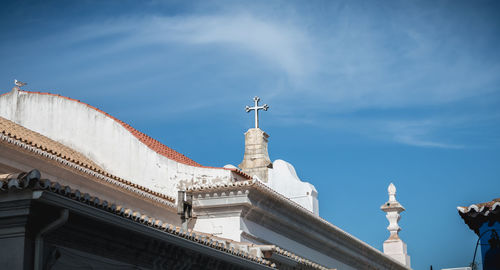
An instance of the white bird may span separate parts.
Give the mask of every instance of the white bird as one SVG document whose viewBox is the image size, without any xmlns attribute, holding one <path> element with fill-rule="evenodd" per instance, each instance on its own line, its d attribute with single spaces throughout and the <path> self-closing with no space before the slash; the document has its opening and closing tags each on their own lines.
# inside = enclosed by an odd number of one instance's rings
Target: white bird
<svg viewBox="0 0 500 270">
<path fill-rule="evenodd" d="M 21 87 L 26 85 L 28 84 L 17 80 L 16 78 L 15 81 L 14 80 L 16 86 Z"/>
</svg>

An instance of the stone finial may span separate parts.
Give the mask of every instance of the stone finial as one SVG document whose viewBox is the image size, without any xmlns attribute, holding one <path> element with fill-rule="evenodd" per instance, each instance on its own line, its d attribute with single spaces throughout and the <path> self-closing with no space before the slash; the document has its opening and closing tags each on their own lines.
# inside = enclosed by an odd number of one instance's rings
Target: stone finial
<svg viewBox="0 0 500 270">
<path fill-rule="evenodd" d="M 389 199 L 385 204 L 381 206 L 381 210 L 387 213 L 386 217 L 389 221 L 390 224 L 387 228 L 390 233 L 389 239 L 400 239 L 398 234 L 401 229 L 398 224 L 398 222 L 400 219 L 400 213 L 406 210 L 395 198 L 396 192 L 396 188 L 392 182 L 388 187 L 388 191 Z"/>
<path fill-rule="evenodd" d="M 396 188 L 393 183 L 390 183 L 390 185 L 388 187 L 389 200 L 391 201 L 395 201 Z"/>
<path fill-rule="evenodd" d="M 386 212 L 386 217 L 389 222 L 389 226 L 386 228 L 389 230 L 390 234 L 389 238 L 384 242 L 384 253 L 389 256 L 395 259 L 405 265 L 410 267 L 410 258 L 407 253 L 406 244 L 400 239 L 399 235 L 399 231 L 401 231 L 401 227 L 397 224 L 401 217 L 400 213 L 406 210 L 396 199 L 396 188 L 394 184 L 390 183 L 387 190 L 388 190 L 389 199 L 386 203 L 381 206 L 382 211 Z"/>
</svg>

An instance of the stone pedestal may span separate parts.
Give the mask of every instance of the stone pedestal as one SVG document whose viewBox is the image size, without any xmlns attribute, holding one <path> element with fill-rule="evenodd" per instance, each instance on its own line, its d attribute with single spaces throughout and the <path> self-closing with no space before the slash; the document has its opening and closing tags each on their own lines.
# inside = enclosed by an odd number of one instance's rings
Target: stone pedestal
<svg viewBox="0 0 500 270">
<path fill-rule="evenodd" d="M 272 163 L 270 160 L 268 152 L 268 139 L 269 135 L 262 130 L 258 128 L 253 128 L 248 130 L 245 134 L 245 148 L 244 157 L 242 162 L 239 166 L 244 172 L 252 176 L 256 175 L 261 181 L 266 182 L 268 181 L 268 168 L 272 168 Z"/>
<path fill-rule="evenodd" d="M 398 240 L 388 240 L 384 241 L 383 246 L 384 254 L 385 254 L 396 260 L 404 265 L 410 267 L 410 257 L 407 253 L 407 245 L 400 239 L 396 239 Z"/>
</svg>

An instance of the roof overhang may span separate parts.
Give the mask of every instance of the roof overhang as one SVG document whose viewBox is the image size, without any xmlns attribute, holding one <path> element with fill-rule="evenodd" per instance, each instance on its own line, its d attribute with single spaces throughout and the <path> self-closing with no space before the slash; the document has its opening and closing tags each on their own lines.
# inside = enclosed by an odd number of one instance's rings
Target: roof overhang
<svg viewBox="0 0 500 270">
<path fill-rule="evenodd" d="M 458 212 L 464 221 L 469 227 L 472 230 L 479 236 L 479 229 L 483 224 L 487 222 L 489 223 L 500 222 L 500 197 L 489 202 L 474 204 L 467 207 L 457 207 Z"/>
<path fill-rule="evenodd" d="M 208 236 L 190 231 L 184 231 L 180 228 L 145 215 L 131 209 L 126 208 L 72 188 L 46 179 L 40 179 L 40 173 L 35 170 L 28 173 L 21 173 L 0 175 L 0 204 L 11 205 L 19 202 L 30 207 L 31 203 L 25 203 L 31 201 L 46 205 L 53 206 L 55 210 L 66 209 L 71 213 L 80 215 L 99 223 L 106 224 L 144 235 L 146 237 L 169 243 L 199 253 L 225 261 L 243 268 L 260 269 L 271 269 L 272 265 L 270 261 L 255 256 L 245 252 L 232 250 L 220 242 Z M 10 210 L 1 214 L 4 219 L 11 213 L 16 216 L 20 214 Z M 22 211 L 20 212 L 29 215 L 31 211 Z M 1 207 L 4 211 L 7 207 Z"/>
<path fill-rule="evenodd" d="M 188 188 L 187 192 L 193 194 L 193 209 L 196 214 L 204 214 L 212 215 L 218 212 L 224 216 L 227 211 L 234 212 L 240 211 L 242 217 L 283 235 L 291 239 L 295 239 L 297 235 L 301 235 L 301 243 L 329 255 L 333 252 L 347 264 L 362 267 L 370 267 L 377 265 L 382 268 L 399 269 L 409 269 L 381 252 L 337 227 L 275 191 L 263 183 L 257 180 L 251 180 L 224 184 L 196 186 Z"/>
</svg>

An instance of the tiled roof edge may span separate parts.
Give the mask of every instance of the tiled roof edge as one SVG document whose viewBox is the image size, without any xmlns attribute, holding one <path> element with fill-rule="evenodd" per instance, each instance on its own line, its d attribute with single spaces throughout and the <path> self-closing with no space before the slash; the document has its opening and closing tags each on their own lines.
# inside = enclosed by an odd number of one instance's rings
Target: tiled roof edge
<svg viewBox="0 0 500 270">
<path fill-rule="evenodd" d="M 373 252 L 378 255 L 382 255 L 389 260 L 387 261 L 396 262 L 404 267 L 405 266 L 389 257 L 380 251 L 371 246 L 367 244 L 324 219 L 308 210 L 302 206 L 288 198 L 256 179 L 251 180 L 228 183 L 209 184 L 203 185 L 197 185 L 187 188 L 187 191 L 194 192 L 203 192 L 219 190 L 226 190 L 233 189 L 241 187 L 254 187 L 259 190 L 266 193 L 279 200 L 288 204 L 298 210 L 303 214 L 308 216 L 313 219 L 327 226 L 337 232 L 341 234 L 344 238 L 354 242 L 358 247 L 367 249 Z"/>
<path fill-rule="evenodd" d="M 239 169 L 235 168 L 224 168 L 214 167 L 205 167 L 208 168 L 222 169 L 231 171 L 249 180 L 253 179 L 253 177 Z"/>
<path fill-rule="evenodd" d="M 276 253 L 289 258 L 293 260 L 298 263 L 314 269 L 323 270 L 328 270 L 332 269 L 311 261 L 295 254 L 289 251 L 283 249 L 277 246 L 273 246 L 271 251 L 276 252 Z"/>
<path fill-rule="evenodd" d="M 86 164 L 79 164 L 60 156 L 56 153 L 50 153 L 44 150 L 39 146 L 34 146 L 24 142 L 22 138 L 14 138 L 6 134 L 0 132 L 0 140 L 17 146 L 26 150 L 55 161 L 61 164 L 77 170 L 119 187 L 126 190 L 133 192 L 143 197 L 147 198 L 164 205 L 174 208 L 176 207 L 174 198 L 133 183 L 103 171 L 98 171 L 94 168 L 90 167 Z"/>
<path fill-rule="evenodd" d="M 60 195 L 79 202 L 111 213 L 144 225 L 153 228 L 157 229 L 169 234 L 176 235 L 190 241 L 196 242 L 209 247 L 270 267 L 275 268 L 274 264 L 267 260 L 250 254 L 250 253 L 240 250 L 236 250 L 210 237 L 203 234 L 198 234 L 191 230 L 185 231 L 181 228 L 146 215 L 132 209 L 123 207 L 98 198 L 87 193 L 82 193 L 77 189 L 73 189 L 68 186 L 63 186 L 56 182 L 51 181 L 47 179 L 40 179 L 40 173 L 35 169 L 28 173 L 15 174 L 16 178 L 0 178 L 0 192 L 8 192 L 11 190 L 29 189 L 46 191 Z M 38 176 L 30 179 L 29 175 L 34 174 Z"/>
<path fill-rule="evenodd" d="M 499 207 L 500 207 L 500 197 L 489 202 L 473 204 L 467 207 L 465 207 L 461 206 L 457 207 L 457 210 L 464 214 L 468 213 L 472 211 L 477 213 L 484 212 L 484 215 L 488 215 L 489 212 L 494 211 Z"/>
<path fill-rule="evenodd" d="M 457 207 L 458 212 L 461 217 L 469 228 L 475 232 L 479 237 L 479 229 L 484 222 L 489 222 L 500 221 L 500 198 L 498 198 L 488 202 L 473 204 L 467 207 Z"/>
</svg>

